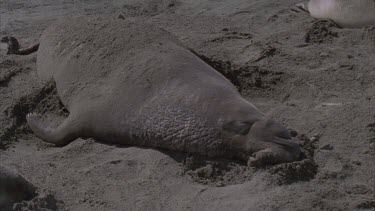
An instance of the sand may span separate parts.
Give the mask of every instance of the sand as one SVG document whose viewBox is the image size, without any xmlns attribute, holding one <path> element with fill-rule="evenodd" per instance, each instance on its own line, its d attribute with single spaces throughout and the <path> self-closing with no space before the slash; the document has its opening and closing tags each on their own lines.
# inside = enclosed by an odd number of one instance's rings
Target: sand
<svg viewBox="0 0 375 211">
<path fill-rule="evenodd" d="M 38 188 L 38 196 L 32 200 L 16 204 L 13 210 L 213 210 L 372 210 L 374 206 L 374 67 L 374 27 L 358 29 L 340 29 L 328 21 L 317 21 L 293 6 L 300 0 L 234 0 L 230 1 L 194 0 L 179 1 L 169 0 L 89 1 L 67 0 L 31 1 L 23 0 L 1 0 L 0 5 L 0 36 L 10 35 L 19 38 L 22 46 L 35 44 L 44 30 L 57 19 L 80 15 L 102 15 L 111 18 L 135 19 L 160 26 L 175 35 L 188 47 L 234 83 L 245 98 L 269 116 L 287 126 L 301 142 L 312 157 L 312 162 L 301 161 L 258 169 L 250 168 L 235 161 L 202 158 L 195 155 L 128 146 L 118 146 L 103 144 L 91 139 L 79 139 L 62 148 L 54 147 L 35 137 L 25 123 L 25 115 L 32 111 L 52 114 L 56 121 L 68 113 L 60 102 L 53 84 L 44 85 L 39 83 L 36 71 L 36 54 L 25 56 L 6 55 L 6 46 L 2 44 L 0 56 L 0 164 L 17 171 Z"/>
</svg>

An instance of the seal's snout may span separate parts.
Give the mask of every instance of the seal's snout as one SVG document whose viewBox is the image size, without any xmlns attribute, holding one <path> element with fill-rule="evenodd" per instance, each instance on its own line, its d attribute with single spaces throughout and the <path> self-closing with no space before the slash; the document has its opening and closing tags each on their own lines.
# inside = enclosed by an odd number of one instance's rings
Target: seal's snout
<svg viewBox="0 0 375 211">
<path fill-rule="evenodd" d="M 302 152 L 300 146 L 296 143 L 291 140 L 285 139 L 275 138 L 273 141 L 267 142 L 265 149 L 264 149 L 252 154 L 248 161 L 248 165 L 256 167 L 259 166 L 278 164 L 283 163 L 287 163 L 299 160 Z"/>
<path fill-rule="evenodd" d="M 274 121 L 269 119 L 264 119 L 255 123 L 252 127 L 250 132 L 251 136 L 256 142 L 257 145 L 261 146 L 261 150 L 254 153 L 252 155 L 249 159 L 248 164 L 251 166 L 260 166 L 264 165 L 273 164 L 286 163 L 296 161 L 300 158 L 302 151 L 298 143 L 292 140 L 292 138 L 289 132 L 286 128 Z"/>
</svg>

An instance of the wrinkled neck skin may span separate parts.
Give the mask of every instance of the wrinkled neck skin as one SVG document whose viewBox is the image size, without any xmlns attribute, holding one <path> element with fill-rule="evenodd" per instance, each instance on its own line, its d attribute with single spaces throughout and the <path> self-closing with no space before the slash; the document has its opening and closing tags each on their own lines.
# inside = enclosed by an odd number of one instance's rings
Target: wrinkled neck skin
<svg viewBox="0 0 375 211">
<path fill-rule="evenodd" d="M 235 138 L 233 133 L 223 130 L 223 125 L 229 122 L 238 121 L 249 121 L 254 122 L 265 116 L 251 104 L 242 98 L 239 94 L 220 92 L 215 91 L 214 94 L 206 94 L 201 95 L 187 92 L 183 95 L 180 93 L 163 93 L 162 97 L 158 96 L 142 107 L 142 115 L 138 115 L 133 122 L 139 121 L 143 123 L 134 128 L 136 124 L 129 122 L 129 126 L 133 134 L 128 135 L 131 137 L 138 136 L 137 142 L 132 144 L 162 148 L 172 150 L 199 154 L 210 157 L 221 157 L 241 159 L 247 161 L 245 154 L 251 154 L 244 151 L 245 139 L 241 140 Z"/>
</svg>

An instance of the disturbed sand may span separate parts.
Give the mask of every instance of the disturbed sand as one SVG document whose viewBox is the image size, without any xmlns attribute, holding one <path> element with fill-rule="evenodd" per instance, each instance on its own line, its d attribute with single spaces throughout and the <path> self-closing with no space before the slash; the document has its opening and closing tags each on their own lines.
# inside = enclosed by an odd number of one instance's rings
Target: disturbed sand
<svg viewBox="0 0 375 211">
<path fill-rule="evenodd" d="M 26 113 L 33 111 L 51 114 L 58 120 L 67 113 L 57 96 L 54 84 L 40 84 L 36 72 L 36 54 L 25 56 L 6 55 L 6 46 L 1 44 L 0 63 L 0 164 L 17 171 L 38 188 L 38 196 L 32 200 L 14 205 L 16 210 L 36 210 L 42 208 L 52 210 L 352 210 L 374 209 L 374 128 L 375 124 L 374 107 L 374 27 L 358 29 L 340 29 L 330 22 L 315 20 L 293 6 L 298 0 L 274 1 L 270 0 L 196 1 L 153 0 L 105 1 L 54 0 L 44 1 L 9 0 L 0 2 L 0 36 L 10 35 L 19 38 L 21 45 L 26 46 L 36 43 L 44 30 L 57 19 L 81 15 L 102 15 L 112 18 L 135 19 L 160 26 L 175 35 L 187 46 L 236 85 L 244 97 L 270 116 L 290 128 L 312 157 L 314 163 L 298 162 L 259 169 L 249 168 L 235 161 L 207 159 L 187 154 L 135 147 L 107 145 L 91 139 L 84 140 L 80 139 L 62 148 L 56 148 L 35 137 L 25 123 Z"/>
</svg>

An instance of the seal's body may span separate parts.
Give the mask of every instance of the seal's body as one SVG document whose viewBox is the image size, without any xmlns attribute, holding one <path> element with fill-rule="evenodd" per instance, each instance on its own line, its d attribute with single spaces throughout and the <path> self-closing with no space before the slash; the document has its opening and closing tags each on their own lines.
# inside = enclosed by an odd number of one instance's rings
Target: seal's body
<svg viewBox="0 0 375 211">
<path fill-rule="evenodd" d="M 341 27 L 348 28 L 358 28 L 367 26 L 371 26 L 375 25 L 375 4 L 374 0 L 310 0 L 307 5 L 307 8 L 305 8 L 312 16 L 318 19 L 329 19 L 333 21 Z"/>
<path fill-rule="evenodd" d="M 80 137 L 91 137 L 106 142 L 121 144 L 153 147 L 195 153 L 213 157 L 235 158 L 247 161 L 251 157 L 249 164 L 253 166 L 295 161 L 300 155 L 300 146 L 292 141 L 289 133 L 284 127 L 269 119 L 250 103 L 243 99 L 235 88 L 228 80 L 185 47 L 170 33 L 151 25 L 120 20 L 106 20 L 98 18 L 80 18 L 57 23 L 45 31 L 41 38 L 37 58 L 38 74 L 42 80 L 47 81 L 54 78 L 59 96 L 71 113 L 58 128 L 53 128 L 43 123 L 38 115 L 32 113 L 27 116 L 28 124 L 37 136 L 47 142 L 62 146 Z"/>
</svg>

